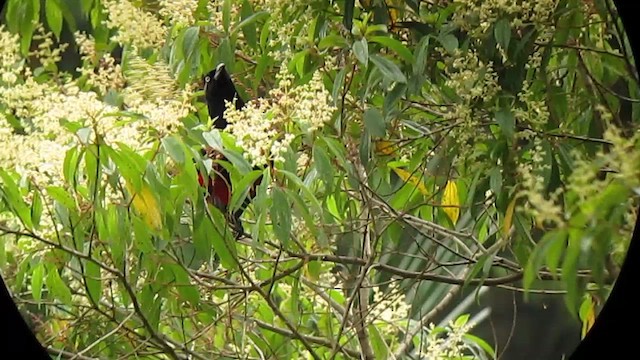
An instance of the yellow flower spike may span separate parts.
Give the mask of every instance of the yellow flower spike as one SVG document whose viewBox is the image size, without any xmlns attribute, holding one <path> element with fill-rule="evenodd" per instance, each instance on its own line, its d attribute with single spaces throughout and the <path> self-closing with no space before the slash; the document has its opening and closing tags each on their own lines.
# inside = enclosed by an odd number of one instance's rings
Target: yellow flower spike
<svg viewBox="0 0 640 360">
<path fill-rule="evenodd" d="M 445 186 L 444 193 L 442 199 L 441 204 L 445 213 L 450 218 L 454 225 L 456 224 L 459 217 L 460 211 L 459 207 L 460 203 L 459 199 L 457 186 L 454 181 L 449 180 Z"/>
<path fill-rule="evenodd" d="M 135 193 L 129 183 L 125 184 L 127 191 L 133 196 L 132 205 L 134 209 L 142 218 L 146 224 L 155 230 L 160 230 L 162 226 L 161 216 L 158 203 L 156 199 L 146 183 L 143 183 L 142 187 L 139 192 Z"/>
</svg>

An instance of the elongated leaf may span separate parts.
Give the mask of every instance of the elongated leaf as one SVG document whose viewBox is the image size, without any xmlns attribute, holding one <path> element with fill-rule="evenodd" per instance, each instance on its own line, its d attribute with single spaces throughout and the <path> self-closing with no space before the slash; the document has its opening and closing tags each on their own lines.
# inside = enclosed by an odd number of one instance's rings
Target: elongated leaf
<svg viewBox="0 0 640 360">
<path fill-rule="evenodd" d="M 271 212 L 271 216 L 273 223 L 274 232 L 285 248 L 289 242 L 292 224 L 291 223 L 291 209 L 287 197 L 283 191 L 277 187 L 272 190 L 273 202 Z"/>
<path fill-rule="evenodd" d="M 42 293 L 44 276 L 45 269 L 44 267 L 44 263 L 38 263 L 34 269 L 32 273 L 31 282 L 31 289 L 32 295 L 35 300 L 40 301 L 42 297 Z"/>
<path fill-rule="evenodd" d="M 407 79 L 398 66 L 393 62 L 381 56 L 375 54 L 371 54 L 370 59 L 383 75 L 390 80 L 395 82 L 406 83 Z"/>
<path fill-rule="evenodd" d="M 362 39 L 355 41 L 352 47 L 354 53 L 356 57 L 365 67 L 368 65 L 369 55 L 368 44 L 366 39 L 362 38 Z"/>
<path fill-rule="evenodd" d="M 260 11 L 252 14 L 249 16 L 243 19 L 234 29 L 232 33 L 233 37 L 237 32 L 238 31 L 245 28 L 245 27 L 254 26 L 254 24 L 262 19 L 267 17 L 271 15 L 269 13 L 264 11 Z M 254 33 L 255 33 L 255 28 L 253 29 Z"/>
<path fill-rule="evenodd" d="M 72 303 L 72 294 L 70 290 L 61 278 L 56 268 L 50 268 L 47 274 L 46 283 L 48 289 L 50 290 L 54 297 L 61 301 L 64 304 L 70 306 Z"/>
<path fill-rule="evenodd" d="M 511 32 L 509 20 L 504 18 L 498 21 L 495 25 L 494 30 L 494 35 L 497 43 L 501 45 L 502 49 L 507 50 L 510 42 L 511 36 Z"/>
<path fill-rule="evenodd" d="M 458 40 L 455 36 L 451 34 L 448 34 L 437 38 L 441 44 L 445 49 L 447 52 L 452 53 L 458 48 L 459 44 Z"/>
<path fill-rule="evenodd" d="M 419 177 L 404 169 L 395 167 L 394 166 L 393 171 L 406 183 L 411 184 L 417 188 L 423 196 L 428 196 L 429 192 L 424 184 Z"/>
<path fill-rule="evenodd" d="M 369 132 L 371 136 L 379 137 L 383 137 L 386 132 L 386 125 L 383 117 L 379 110 L 375 108 L 367 108 L 364 113 L 364 119 L 365 127 Z"/>
<path fill-rule="evenodd" d="M 60 0 L 46 0 L 45 5 L 45 13 L 48 25 L 57 38 L 60 39 L 60 35 L 62 28 L 62 24 L 63 18 L 61 9 L 59 3 Z"/>
<path fill-rule="evenodd" d="M 458 195 L 458 189 L 455 181 L 449 180 L 446 185 L 444 191 L 441 203 L 443 207 L 443 210 L 451 220 L 454 225 L 457 223 L 459 217 L 460 211 L 460 203 Z"/>
<path fill-rule="evenodd" d="M 0 180 L 2 180 L 0 188 L 0 193 L 6 200 L 9 206 L 28 229 L 32 229 L 33 225 L 30 208 L 29 208 L 24 200 L 16 183 L 10 175 L 1 168 L 0 169 Z"/>
<path fill-rule="evenodd" d="M 503 226 L 502 232 L 504 237 L 507 237 L 512 226 L 513 221 L 513 217 L 515 209 L 516 199 L 518 198 L 514 197 L 509 204 L 506 211 Z"/>
<path fill-rule="evenodd" d="M 89 295 L 94 302 L 99 303 L 102 295 L 102 281 L 100 267 L 95 263 L 88 260 L 85 264 L 85 280 Z"/>
<path fill-rule="evenodd" d="M 391 37 L 385 36 L 374 36 L 368 39 L 371 42 L 375 42 L 387 47 L 395 52 L 405 61 L 411 65 L 414 61 L 414 57 L 410 50 L 401 42 Z"/>
<path fill-rule="evenodd" d="M 142 218 L 147 225 L 152 229 L 157 231 L 161 229 L 163 224 L 162 220 L 162 216 L 158 202 L 155 196 L 147 183 L 143 183 L 141 188 L 139 191 L 135 191 L 132 185 L 127 182 L 125 185 L 132 198 L 132 205 L 135 210 Z"/>
</svg>

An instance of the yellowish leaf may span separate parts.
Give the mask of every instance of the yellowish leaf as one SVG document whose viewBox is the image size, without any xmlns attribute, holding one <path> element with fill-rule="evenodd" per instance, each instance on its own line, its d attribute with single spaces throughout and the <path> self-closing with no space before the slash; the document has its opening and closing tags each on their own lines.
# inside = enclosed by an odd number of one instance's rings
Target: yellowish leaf
<svg viewBox="0 0 640 360">
<path fill-rule="evenodd" d="M 135 211 L 141 216 L 145 223 L 155 230 L 159 230 L 162 226 L 161 215 L 157 201 L 147 184 L 143 183 L 142 188 L 136 193 L 134 193 L 133 189 L 129 183 L 126 183 L 127 190 L 131 193 L 133 198 L 132 205 Z"/>
<path fill-rule="evenodd" d="M 459 207 L 460 205 L 457 186 L 454 181 L 449 180 L 445 187 L 444 192 L 441 203 L 444 211 L 454 224 L 456 224 L 459 217 L 460 211 Z"/>
<path fill-rule="evenodd" d="M 513 220 L 514 213 L 516 201 L 516 197 L 515 196 L 509 204 L 506 211 L 503 226 L 503 234 L 506 238 L 507 237 L 511 228 Z"/>
<path fill-rule="evenodd" d="M 384 140 L 379 140 L 375 142 L 375 146 L 376 150 L 379 154 L 388 155 L 393 155 L 395 151 L 396 147 L 394 143 L 390 141 Z"/>
<path fill-rule="evenodd" d="M 595 303 L 589 294 L 588 297 L 583 305 L 587 309 L 580 309 L 583 310 L 583 314 L 581 314 L 582 325 L 581 338 L 583 339 L 594 324 L 596 316 L 595 312 L 595 308 L 596 304 Z"/>
<path fill-rule="evenodd" d="M 422 194 L 426 196 L 428 195 L 428 191 L 426 187 L 422 181 L 417 177 L 411 173 L 406 170 L 399 168 L 393 168 L 394 172 L 406 183 L 409 183 L 415 186 Z"/>
</svg>

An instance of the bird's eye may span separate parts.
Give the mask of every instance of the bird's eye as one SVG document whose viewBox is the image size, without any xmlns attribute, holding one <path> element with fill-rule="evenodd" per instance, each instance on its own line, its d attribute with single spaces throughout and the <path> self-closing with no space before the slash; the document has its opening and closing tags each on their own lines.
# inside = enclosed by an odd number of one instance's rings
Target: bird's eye
<svg viewBox="0 0 640 360">
<path fill-rule="evenodd" d="M 208 82 L 206 83 L 210 82 L 210 77 L 208 76 L 205 77 L 205 82 Z"/>
</svg>

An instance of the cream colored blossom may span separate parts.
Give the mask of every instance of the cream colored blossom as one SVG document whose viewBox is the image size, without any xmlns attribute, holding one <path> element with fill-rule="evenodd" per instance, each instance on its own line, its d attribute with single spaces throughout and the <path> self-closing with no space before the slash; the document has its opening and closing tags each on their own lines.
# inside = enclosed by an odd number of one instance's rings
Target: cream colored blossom
<svg viewBox="0 0 640 360">
<path fill-rule="evenodd" d="M 519 1 L 521 0 L 456 0 L 455 2 L 461 5 L 455 10 L 453 18 L 454 22 L 462 28 L 468 31 L 471 36 L 480 37 L 487 33 L 487 31 L 499 18 L 507 16 L 511 19 L 511 26 L 516 27 L 521 27 L 528 24 L 533 24 L 539 29 L 546 27 L 559 0 Z"/>
<path fill-rule="evenodd" d="M 266 164 L 269 160 L 283 161 L 284 154 L 295 138 L 294 129 L 298 129 L 304 133 L 311 134 L 323 126 L 330 120 L 335 109 L 331 103 L 331 98 L 329 93 L 324 87 L 319 73 L 314 74 L 313 79 L 308 83 L 296 88 L 292 88 L 292 75 L 287 73 L 286 67 L 282 67 L 281 71 L 278 75 L 278 86 L 269 92 L 268 100 L 264 99 L 257 99 L 247 102 L 244 108 L 237 111 L 234 106 L 227 106 L 225 115 L 229 123 L 229 131 L 236 136 L 236 141 L 245 151 L 245 156 L 253 165 Z"/>
<path fill-rule="evenodd" d="M 80 51 L 81 56 L 84 62 L 83 66 L 77 69 L 87 80 L 87 84 L 96 89 L 102 94 L 106 94 L 109 89 L 119 90 L 125 86 L 125 80 L 121 67 L 109 53 L 106 53 L 101 56 L 96 52 L 95 40 L 91 35 L 87 35 L 83 33 L 77 32 L 74 35 Z"/>
<path fill-rule="evenodd" d="M 20 40 L 18 35 L 6 31 L 4 25 L 0 25 L 0 70 L 3 74 L 2 78 L 3 82 L 12 84 L 16 81 L 15 74 L 20 72 L 20 68 L 16 69 L 16 66 L 21 59 L 20 52 Z M 5 79 L 5 74 L 11 74 L 13 77 Z"/>
<path fill-rule="evenodd" d="M 514 115 L 519 122 L 523 124 L 528 124 L 535 129 L 539 129 L 549 122 L 550 113 L 545 101 L 544 97 L 536 98 L 541 96 L 530 89 L 529 83 L 525 81 L 523 84 L 522 89 L 518 94 L 518 98 L 524 106 L 520 107 L 513 108 Z"/>
<path fill-rule="evenodd" d="M 37 24 L 36 31 L 33 36 L 33 40 L 38 43 L 37 48 L 29 53 L 30 56 L 37 57 L 44 68 L 57 63 L 61 60 L 62 52 L 68 47 L 68 43 L 60 43 L 57 47 L 53 47 L 53 33 L 45 31 L 43 24 Z"/>
<path fill-rule="evenodd" d="M 158 48 L 164 44 L 167 33 L 167 29 L 160 20 L 153 15 L 137 7 L 128 0 L 104 0 L 102 3 L 109 18 L 105 22 L 106 26 L 111 29 L 117 29 L 117 34 L 112 37 L 112 40 L 122 45 L 129 44 L 139 48 L 147 48 L 151 47 Z"/>
<path fill-rule="evenodd" d="M 169 65 L 162 60 L 158 60 L 151 65 L 148 61 L 135 54 L 131 54 L 127 65 L 127 69 L 124 74 L 128 85 L 125 93 L 125 97 L 132 97 L 141 96 L 145 99 L 153 99 L 162 98 L 167 99 L 176 97 L 177 91 L 177 84 L 170 71 Z"/>
<path fill-rule="evenodd" d="M 449 323 L 444 332 L 435 331 L 435 326 L 431 323 L 429 327 L 428 335 L 424 341 L 420 343 L 419 352 L 429 359 L 436 360 L 458 359 L 468 355 L 468 350 L 463 338 L 473 327 L 471 323 L 467 322 L 462 322 L 458 323 L 453 321 Z"/>
<path fill-rule="evenodd" d="M 407 321 L 410 310 L 410 305 L 406 303 L 406 298 L 404 292 L 400 290 L 397 282 L 392 282 L 385 292 L 378 287 L 373 288 L 373 301 L 370 305 L 370 310 L 367 314 L 366 319 L 366 323 L 378 324 L 382 325 L 377 327 L 383 336 L 391 336 L 401 328 L 403 324 Z"/>
<path fill-rule="evenodd" d="M 190 25 L 195 22 L 194 13 L 198 6 L 198 0 L 161 0 L 159 1 L 161 8 L 159 11 L 160 15 L 170 19 L 172 24 L 178 24 L 182 26 L 186 25 Z"/>
</svg>

